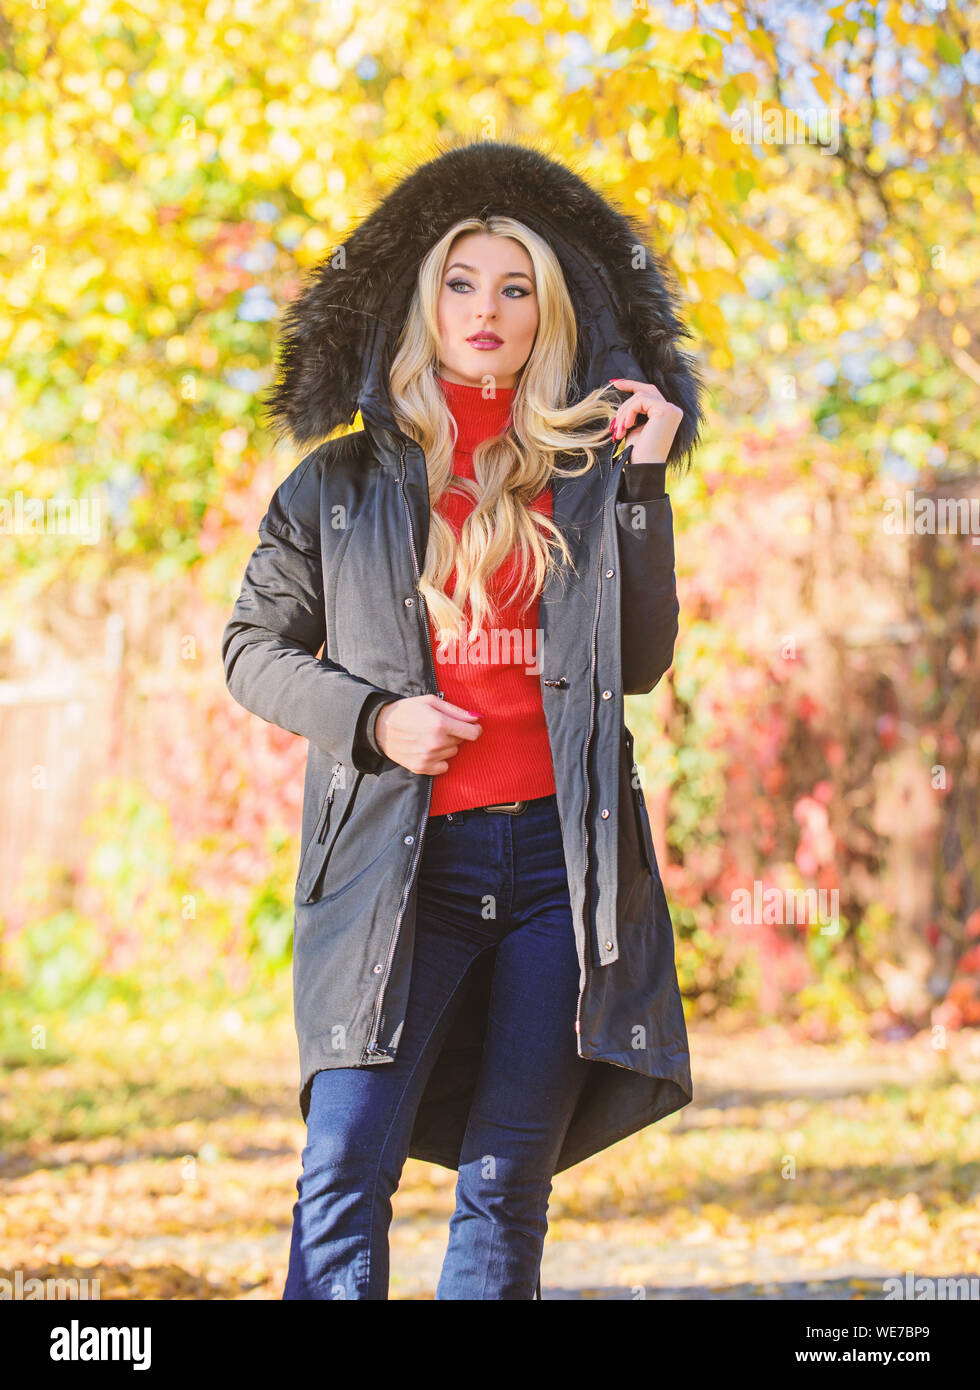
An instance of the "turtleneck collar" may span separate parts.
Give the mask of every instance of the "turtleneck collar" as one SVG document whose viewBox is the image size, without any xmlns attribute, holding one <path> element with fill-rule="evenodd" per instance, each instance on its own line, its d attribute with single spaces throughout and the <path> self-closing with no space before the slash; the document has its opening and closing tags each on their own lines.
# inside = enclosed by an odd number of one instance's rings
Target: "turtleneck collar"
<svg viewBox="0 0 980 1390">
<path fill-rule="evenodd" d="M 484 398 L 482 386 L 474 386 L 445 380 L 436 374 L 436 379 L 443 392 L 450 410 L 456 422 L 458 431 L 457 452 L 471 453 L 480 442 L 489 437 L 503 432 L 509 422 L 517 388 L 496 388 L 495 397 Z"/>
</svg>

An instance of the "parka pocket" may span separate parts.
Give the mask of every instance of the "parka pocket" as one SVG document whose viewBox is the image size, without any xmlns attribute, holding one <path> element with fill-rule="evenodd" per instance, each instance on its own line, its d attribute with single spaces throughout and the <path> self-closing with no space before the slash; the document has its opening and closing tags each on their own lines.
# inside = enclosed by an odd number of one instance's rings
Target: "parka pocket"
<svg viewBox="0 0 980 1390">
<path fill-rule="evenodd" d="M 624 728 L 624 741 L 627 753 L 629 786 L 629 791 L 640 852 L 651 875 L 658 876 L 654 847 L 642 788 L 639 784 L 639 778 L 634 756 L 634 739 L 630 730 Z"/>
<path fill-rule="evenodd" d="M 357 770 L 348 785 L 344 775 L 347 770 L 343 763 L 338 762 L 333 767 L 315 828 L 301 861 L 297 876 L 295 894 L 296 898 L 306 903 L 314 901 L 320 888 L 332 848 L 340 831 L 350 815 L 359 786 L 364 774 Z"/>
</svg>

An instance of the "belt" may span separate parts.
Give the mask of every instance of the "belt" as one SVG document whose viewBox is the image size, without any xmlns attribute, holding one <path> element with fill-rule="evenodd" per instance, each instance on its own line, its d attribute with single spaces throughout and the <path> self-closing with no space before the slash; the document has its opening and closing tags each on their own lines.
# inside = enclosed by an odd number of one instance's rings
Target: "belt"
<svg viewBox="0 0 980 1390">
<path fill-rule="evenodd" d="M 517 815 L 523 813 L 530 803 L 527 799 L 512 802 L 493 804 L 472 808 L 468 808 L 464 811 L 457 811 L 445 814 L 448 820 L 452 820 L 456 817 L 464 814 L 468 814 L 472 811 L 477 812 L 500 812 L 511 815 Z"/>
</svg>

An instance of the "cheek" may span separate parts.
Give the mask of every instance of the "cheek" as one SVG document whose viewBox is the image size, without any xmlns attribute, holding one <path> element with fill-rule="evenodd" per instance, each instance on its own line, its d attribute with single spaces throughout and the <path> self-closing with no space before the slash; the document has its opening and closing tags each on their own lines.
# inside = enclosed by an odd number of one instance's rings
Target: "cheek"
<svg viewBox="0 0 980 1390">
<path fill-rule="evenodd" d="M 528 342 L 532 341 L 537 331 L 539 320 L 536 304 L 525 301 L 522 305 L 522 310 L 518 322 L 519 331 Z"/>
<path fill-rule="evenodd" d="M 441 294 L 437 303 L 437 313 L 440 330 L 456 326 L 460 320 L 460 307 L 461 297 L 457 295 L 451 295 Z"/>
</svg>

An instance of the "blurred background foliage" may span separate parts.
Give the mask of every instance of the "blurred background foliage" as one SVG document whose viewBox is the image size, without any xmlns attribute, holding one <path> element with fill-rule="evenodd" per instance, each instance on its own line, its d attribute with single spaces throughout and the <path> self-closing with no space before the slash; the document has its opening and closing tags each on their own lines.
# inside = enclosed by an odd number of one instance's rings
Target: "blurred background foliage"
<svg viewBox="0 0 980 1390">
<path fill-rule="evenodd" d="M 691 474 L 673 487 L 682 622 L 674 669 L 651 697 L 628 702 L 676 932 L 680 983 L 693 1019 L 791 1018 L 809 1036 L 978 1024 L 980 750 L 976 737 L 978 555 L 967 537 L 887 535 L 884 502 L 910 488 L 976 495 L 979 442 L 977 9 L 895 2 L 833 5 L 515 3 L 504 5 L 224 0 L 0 4 L 2 343 L 0 378 L 4 496 L 98 499 L 103 520 L 97 541 L 4 528 L 0 657 L 7 822 L 23 854 L 8 873 L 0 928 L 0 1045 L 7 1056 L 38 1058 L 32 1026 L 118 1007 L 161 1014 L 203 997 L 265 1000 L 287 970 L 305 744 L 238 710 L 223 686 L 218 643 L 270 494 L 298 457 L 273 447 L 260 421 L 259 392 L 272 380 L 275 322 L 306 270 L 331 251 L 391 184 L 436 149 L 440 137 L 531 140 L 575 164 L 639 219 L 676 274 L 710 390 L 710 430 Z M 827 936 L 816 922 L 735 924 L 731 894 L 752 884 L 839 893 L 840 930 Z M 63 682 L 78 716 L 50 739 L 31 681 Z"/>
</svg>

